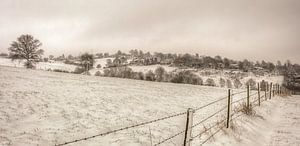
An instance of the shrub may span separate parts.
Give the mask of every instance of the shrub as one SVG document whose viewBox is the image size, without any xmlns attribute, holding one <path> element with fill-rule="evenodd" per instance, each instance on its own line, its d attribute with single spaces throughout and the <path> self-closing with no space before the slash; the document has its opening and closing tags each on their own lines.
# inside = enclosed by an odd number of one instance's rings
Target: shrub
<svg viewBox="0 0 300 146">
<path fill-rule="evenodd" d="M 142 72 L 133 72 L 133 79 L 142 80 L 144 80 L 144 73 Z"/>
<path fill-rule="evenodd" d="M 220 87 L 225 87 L 225 83 L 226 83 L 225 79 L 221 78 L 220 79 L 219 83 L 220 81 Z"/>
<path fill-rule="evenodd" d="M 197 85 L 201 85 L 203 84 L 203 80 L 201 78 L 190 71 L 180 71 L 180 72 L 173 74 L 175 73 L 171 73 L 170 77 L 170 79 L 171 77 L 170 82 L 177 83 L 192 84 Z"/>
<path fill-rule="evenodd" d="M 127 78 L 133 78 L 133 73 L 134 73 L 131 68 L 127 67 L 128 66 L 124 66 L 122 67 L 118 67 L 108 68 L 104 70 L 103 76 L 112 77 Z"/>
<path fill-rule="evenodd" d="M 95 76 L 101 76 L 101 72 L 99 71 L 98 70 L 95 74 Z"/>
<path fill-rule="evenodd" d="M 173 73 L 165 73 L 163 76 L 163 81 L 166 82 L 171 82 L 172 76 Z"/>
<path fill-rule="evenodd" d="M 157 67 L 155 70 L 155 75 L 156 81 L 160 82 L 163 81 L 164 74 L 166 73 L 165 69 L 162 67 Z"/>
<path fill-rule="evenodd" d="M 95 67 L 97 68 L 101 68 L 101 64 L 99 64 Z"/>
<path fill-rule="evenodd" d="M 206 85 L 209 86 L 216 86 L 214 80 L 210 78 L 209 77 L 206 81 Z"/>
<path fill-rule="evenodd" d="M 81 73 L 85 72 L 85 69 L 81 67 L 76 67 L 73 73 L 77 74 L 81 74 Z"/>
<path fill-rule="evenodd" d="M 103 76 L 109 77 L 113 77 L 112 72 L 111 74 L 111 69 L 107 69 L 103 70 Z"/>
<path fill-rule="evenodd" d="M 203 81 L 200 77 L 194 76 L 192 77 L 190 78 L 192 78 L 190 83 L 194 85 L 202 85 L 203 83 Z"/>
<path fill-rule="evenodd" d="M 171 77 L 170 82 L 175 83 L 183 83 L 183 75 L 180 73 L 171 73 L 170 79 Z"/>
<path fill-rule="evenodd" d="M 122 67 L 117 67 L 117 72 L 118 76 L 120 76 L 122 78 L 133 78 L 133 73 L 132 69 L 126 66 Z"/>
<path fill-rule="evenodd" d="M 250 116 L 254 116 L 256 114 L 256 110 L 255 112 L 253 105 L 251 104 L 250 103 L 248 108 L 247 105 L 245 102 L 241 103 L 235 110 L 235 112 L 241 112 L 245 114 Z"/>
<path fill-rule="evenodd" d="M 234 82 L 234 86 L 235 88 L 239 88 L 243 85 L 242 84 L 239 79 L 235 79 Z"/>
<path fill-rule="evenodd" d="M 93 68 L 93 64 L 95 63 L 94 55 L 93 54 L 85 53 L 81 55 L 80 56 L 80 64 L 82 67 L 83 68 L 86 70 L 89 70 Z"/>
<path fill-rule="evenodd" d="M 150 81 L 155 81 L 155 75 L 152 70 L 149 70 L 145 75 L 145 80 Z"/>
</svg>

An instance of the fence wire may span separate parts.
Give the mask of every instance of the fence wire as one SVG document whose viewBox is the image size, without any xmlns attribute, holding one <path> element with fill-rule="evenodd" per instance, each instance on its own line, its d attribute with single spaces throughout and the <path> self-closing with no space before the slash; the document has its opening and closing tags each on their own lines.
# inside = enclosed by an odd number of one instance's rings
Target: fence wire
<svg viewBox="0 0 300 146">
<path fill-rule="evenodd" d="M 54 145 L 56 146 L 61 146 L 77 142 L 91 139 L 96 137 L 103 136 L 125 130 L 153 123 L 182 115 L 187 114 L 187 112 L 182 112 L 180 113 L 179 113 L 164 117 L 149 121 L 121 128 L 102 133 L 87 137 L 78 139 L 72 141 L 66 142 L 59 144 Z M 210 119 L 221 112 L 227 108 L 227 104 L 219 110 L 202 120 L 188 128 L 188 129 L 192 129 Z M 209 130 L 210 130 L 223 123 L 227 119 L 223 119 L 207 129 L 201 132 L 196 135 L 191 137 L 190 141 L 199 136 L 200 136 Z M 154 144 L 154 146 L 157 146 L 162 144 L 186 132 L 183 130 L 173 135 L 158 142 L 159 143 Z M 223 100 L 227 99 L 229 97 L 225 97 L 221 98 L 202 106 L 198 107 L 194 109 L 194 112 L 198 111 L 207 107 Z M 224 127 L 227 126 L 224 124 L 216 131 L 203 141 L 201 145 L 205 143 L 216 134 Z M 266 94 L 271 93 L 267 91 L 265 94 L 259 97 L 251 103 L 253 103 L 253 104 L 258 101 L 258 98 L 260 98 L 262 102 L 268 100 L 265 98 L 267 98 Z M 232 93 L 231 96 L 232 97 L 240 94 L 248 92 L 246 91 L 239 91 L 241 92 Z M 232 104 L 237 103 L 247 98 L 248 97 L 245 97 L 232 102 L 230 103 Z M 251 97 L 258 94 L 257 92 L 250 95 L 248 96 Z M 234 118 L 231 118 L 230 121 L 242 115 L 242 113 Z M 240 111 L 231 114 L 231 116 L 235 115 L 237 113 L 242 112 Z M 258 91 L 256 90 L 250 90 L 253 91 Z M 259 106 L 257 105 L 259 104 L 255 105 L 253 106 Z"/>
<path fill-rule="evenodd" d="M 211 118 L 218 114 L 227 108 L 227 106 L 225 106 L 219 110 L 206 118 L 195 124 L 190 128 L 193 128 L 197 126 Z"/>
<path fill-rule="evenodd" d="M 103 136 L 113 133 L 114 133 L 128 129 L 135 128 L 133 127 L 138 127 L 144 125 L 145 125 L 156 122 L 171 118 L 183 115 L 187 113 L 188 112 L 184 112 L 176 114 L 175 114 L 165 117 L 149 121 L 133 125 L 121 128 L 106 132 L 91 136 L 83 138 L 78 139 L 71 141 L 60 144 L 56 144 L 56 146 L 61 146 L 77 142 L 91 139 L 96 137 Z"/>
<path fill-rule="evenodd" d="M 228 96 L 221 98 L 210 103 L 199 107 L 194 109 L 195 112 L 199 110 L 209 106 L 216 103 L 221 101 L 228 98 L 226 97 Z"/>
<path fill-rule="evenodd" d="M 179 135 L 184 133 L 186 131 L 184 130 L 178 133 L 176 133 L 176 134 L 161 141 L 156 144 L 153 145 L 156 146 L 157 146 L 166 142 L 176 137 L 176 136 L 180 136 Z"/>
<path fill-rule="evenodd" d="M 240 94 L 248 92 L 246 91 L 239 91 L 241 92 L 232 93 L 231 96 L 237 95 Z"/>
<path fill-rule="evenodd" d="M 212 134 L 201 143 L 201 145 L 205 144 L 205 143 L 219 132 L 223 129 L 221 128 L 223 128 L 227 125 L 225 124 L 220 127 Z M 231 121 L 241 116 L 243 114 L 241 114 L 237 116 L 236 117 L 231 119 L 230 121 Z M 220 124 L 216 124 L 215 126 L 218 125 Z M 225 121 L 224 119 L 223 123 Z"/>
</svg>

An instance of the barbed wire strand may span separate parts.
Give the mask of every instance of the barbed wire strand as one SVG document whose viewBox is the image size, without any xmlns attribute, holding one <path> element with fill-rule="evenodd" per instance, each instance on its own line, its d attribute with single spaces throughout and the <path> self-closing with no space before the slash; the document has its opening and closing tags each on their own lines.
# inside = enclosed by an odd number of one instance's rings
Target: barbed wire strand
<svg viewBox="0 0 300 146">
<path fill-rule="evenodd" d="M 176 134 L 161 141 L 156 144 L 152 145 L 155 146 L 157 146 L 165 142 L 170 140 L 171 139 L 172 139 L 177 136 L 184 133 L 186 131 L 184 130 Z"/>
<path fill-rule="evenodd" d="M 196 124 L 191 127 L 192 128 L 196 127 L 197 126 L 211 118 L 221 112 L 227 108 L 227 106 L 225 106 L 219 110 L 206 118 L 202 120 Z"/>
<path fill-rule="evenodd" d="M 194 136 L 192 136 L 191 140 L 189 141 L 191 141 L 195 138 L 203 134 L 204 133 L 205 133 L 216 126 L 219 125 L 227 119 L 225 118 L 219 122 L 215 122 L 217 123 L 215 124 L 212 126 L 211 126 L 198 134 Z"/>
<path fill-rule="evenodd" d="M 205 144 L 207 141 L 215 135 L 222 130 L 222 127 L 223 129 L 226 125 L 225 124 L 222 126 L 216 131 L 206 139 L 201 143 L 201 145 Z M 230 121 L 231 121 L 241 116 L 243 114 L 241 114 L 237 116 L 236 117 L 231 119 Z"/>
<path fill-rule="evenodd" d="M 248 91 L 239 91 L 241 92 L 232 93 L 231 96 L 237 95 L 240 94 L 247 92 Z"/>
<path fill-rule="evenodd" d="M 219 113 L 225 109 L 226 109 L 227 106 L 224 106 L 224 107 L 208 117 L 202 120 L 198 123 L 194 125 L 191 127 L 189 127 L 189 129 L 193 128 L 209 119 Z M 159 145 L 177 136 L 185 132 L 186 131 L 182 131 L 178 133 L 168 138 L 167 138 L 160 142 L 154 145 L 155 146 Z"/>
<path fill-rule="evenodd" d="M 243 100 L 247 98 L 248 97 L 243 97 L 245 98 L 242 98 L 232 102 L 231 104 L 234 104 Z"/>
<path fill-rule="evenodd" d="M 210 103 L 199 107 L 197 108 L 195 108 L 194 112 L 195 110 L 195 112 L 199 110 L 209 106 L 213 104 L 223 100 L 227 98 L 228 97 L 224 97 L 222 98 L 221 98 Z"/>
<path fill-rule="evenodd" d="M 61 146 L 69 144 L 74 143 L 81 141 L 90 139 L 101 136 L 107 135 L 113 133 L 114 133 L 128 129 L 135 128 L 133 127 L 138 127 L 144 125 L 145 125 L 156 122 L 171 118 L 183 115 L 187 113 L 188 112 L 184 112 L 176 114 L 175 114 L 165 117 L 149 121 L 140 123 L 138 124 L 133 125 L 121 128 L 106 132 L 102 133 L 87 137 L 78 139 L 71 141 L 59 144 L 54 145 L 57 146 Z"/>
<path fill-rule="evenodd" d="M 258 94 L 257 92 L 255 93 L 248 95 L 251 97 Z"/>
<path fill-rule="evenodd" d="M 77 142 L 90 139 L 97 137 L 106 135 L 128 129 L 137 127 L 148 124 L 171 118 L 186 114 L 188 112 L 183 112 L 181 113 L 175 114 L 165 117 L 153 120 L 150 121 L 137 124 L 121 128 L 106 132 L 91 136 L 83 138 L 78 139 L 60 144 L 56 144 L 55 146 L 61 146 Z M 193 128 L 206 121 L 225 109 L 226 107 L 226 106 L 221 109 L 208 117 L 202 120 L 196 124 L 191 127 L 192 128 Z M 224 97 L 222 98 L 221 98 L 208 104 L 202 106 L 195 109 L 194 112 L 195 112 L 208 106 L 223 100 L 227 98 L 228 97 Z M 185 131 L 182 131 L 178 133 L 154 145 L 155 146 L 161 144 L 179 135 Z M 240 92 L 239 92 L 231 94 L 231 96 L 232 96 L 247 92 L 248 91 L 242 91 Z M 246 98 L 248 97 L 245 97 L 231 103 L 232 104 L 233 104 Z M 252 96 L 256 94 L 256 93 L 249 95 Z M 263 94 L 263 96 L 261 98 L 265 96 Z M 257 101 L 256 99 L 255 101 Z M 262 101 L 264 101 L 263 99 Z"/>
</svg>

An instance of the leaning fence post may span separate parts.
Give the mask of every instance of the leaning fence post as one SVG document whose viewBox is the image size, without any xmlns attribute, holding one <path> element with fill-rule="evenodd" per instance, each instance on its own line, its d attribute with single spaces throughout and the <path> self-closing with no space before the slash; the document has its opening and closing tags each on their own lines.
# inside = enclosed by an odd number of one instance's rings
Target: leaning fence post
<svg viewBox="0 0 300 146">
<path fill-rule="evenodd" d="M 258 104 L 260 107 L 260 101 L 261 103 L 260 98 L 260 84 L 258 82 Z"/>
<path fill-rule="evenodd" d="M 270 91 L 269 95 L 269 99 L 271 99 L 272 95 L 272 81 L 270 84 L 270 88 L 269 93 Z"/>
<path fill-rule="evenodd" d="M 187 113 L 186 127 L 185 131 L 184 144 L 182 145 L 186 146 L 190 146 L 190 142 L 192 130 L 193 120 L 193 112 L 194 112 L 192 108 L 188 108 Z"/>
<path fill-rule="evenodd" d="M 228 89 L 228 102 L 227 115 L 227 121 L 226 128 L 229 128 L 230 114 L 231 98 L 231 94 L 230 91 L 232 90 Z"/>
</svg>

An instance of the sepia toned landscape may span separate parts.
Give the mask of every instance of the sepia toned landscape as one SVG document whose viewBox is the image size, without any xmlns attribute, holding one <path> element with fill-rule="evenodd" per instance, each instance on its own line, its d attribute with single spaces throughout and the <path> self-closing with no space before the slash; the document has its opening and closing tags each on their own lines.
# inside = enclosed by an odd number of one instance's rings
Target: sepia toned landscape
<svg viewBox="0 0 300 146">
<path fill-rule="evenodd" d="M 157 146 L 286 146 L 300 146 L 300 45 L 298 40 L 300 32 L 299 26 L 300 2 L 293 0 L 282 1 L 278 0 L 250 1 L 216 1 L 190 0 L 186 1 L 172 0 L 152 1 L 146 0 L 110 1 L 78 0 L 74 1 L 66 0 L 26 0 L 0 0 L 0 145 L 7 146 Z"/>
</svg>

